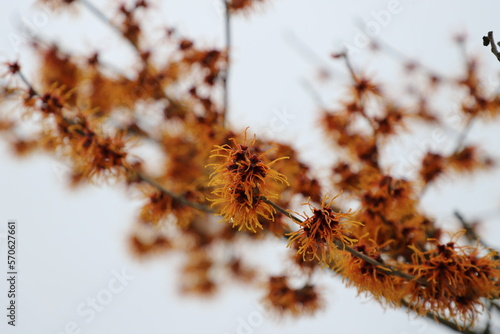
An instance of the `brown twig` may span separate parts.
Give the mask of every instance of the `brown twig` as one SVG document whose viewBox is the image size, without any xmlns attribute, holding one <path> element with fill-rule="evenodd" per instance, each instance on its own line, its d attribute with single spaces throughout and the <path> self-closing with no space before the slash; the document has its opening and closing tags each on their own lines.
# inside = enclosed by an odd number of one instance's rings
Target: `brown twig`
<svg viewBox="0 0 500 334">
<path fill-rule="evenodd" d="M 346 66 L 348 70 L 351 77 L 355 84 L 359 84 L 359 80 L 350 61 L 350 59 L 346 50 L 335 55 L 336 58 L 343 58 Z"/>
<path fill-rule="evenodd" d="M 495 248 L 491 247 L 483 241 L 482 240 L 476 232 L 472 225 L 468 222 L 465 219 L 460 212 L 456 211 L 455 210 L 454 214 L 462 226 L 465 231 L 465 235 L 470 242 L 478 242 L 484 247 L 491 250 L 495 251 L 497 254 L 492 257 L 495 259 L 500 259 L 500 256 L 498 255 L 498 251 L 495 250 Z"/>
<path fill-rule="evenodd" d="M 317 52 L 316 52 L 303 41 L 292 31 L 289 31 L 284 34 L 284 39 L 297 53 L 301 57 L 306 61 L 310 63 L 314 66 L 318 68 L 328 76 L 332 76 L 334 72 L 333 71 Z M 335 73 L 336 76 L 340 75 L 340 73 Z"/>
<path fill-rule="evenodd" d="M 475 118 L 474 116 L 470 116 L 467 121 L 464 127 L 460 133 L 455 146 L 454 150 L 452 154 L 453 155 L 458 153 L 462 147 L 471 128 L 473 123 L 473 121 Z"/>
<path fill-rule="evenodd" d="M 225 46 L 226 48 L 226 65 L 224 70 L 221 76 L 223 87 L 223 107 L 221 116 L 223 125 L 224 123 L 225 125 L 229 107 L 229 79 L 231 59 L 231 45 L 232 47 L 231 38 L 231 13 L 229 3 L 227 0 L 223 0 L 225 10 L 224 17 Z"/>
<path fill-rule="evenodd" d="M 87 0 L 77 0 L 101 21 L 110 27 L 121 35 L 125 37 L 124 33 L 120 27 L 116 25 L 101 11 L 90 2 Z M 132 43 L 129 39 L 125 38 L 134 49 L 138 51 L 137 46 Z"/>
<path fill-rule="evenodd" d="M 399 271 L 368 256 L 352 248 L 337 240 L 335 243 L 337 247 L 345 250 L 354 256 L 359 258 L 373 265 L 380 271 L 389 275 L 400 277 L 410 281 L 416 281 L 424 286 L 428 284 L 425 280 L 420 280 L 413 276 L 403 272 Z M 261 197 L 264 202 L 270 205 L 279 212 L 293 220 L 298 223 L 303 223 L 303 220 L 299 218 L 270 200 L 265 197 Z"/>
<path fill-rule="evenodd" d="M 419 61 L 408 56 L 396 48 L 386 42 L 371 36 L 370 39 L 377 47 L 383 50 L 388 57 L 393 59 L 397 61 L 402 61 L 408 63 L 414 64 L 416 68 L 422 69 L 422 70 L 428 77 L 439 78 L 445 81 L 448 79 L 443 75 L 439 74 L 438 72 L 431 68 L 427 65 L 422 63 Z"/>
<path fill-rule="evenodd" d="M 137 178 L 151 185 L 159 190 L 163 193 L 172 198 L 178 202 L 182 204 L 207 213 L 216 213 L 213 209 L 202 204 L 190 201 L 183 196 L 175 194 L 151 178 L 147 176 L 141 172 L 137 172 Z"/>
<path fill-rule="evenodd" d="M 483 36 L 483 45 L 486 46 L 490 45 L 490 49 L 492 53 L 496 56 L 497 60 L 500 61 L 500 53 L 497 48 L 497 44 L 495 42 L 493 35 L 493 31 L 489 31 L 487 35 L 488 36 Z"/>
<path fill-rule="evenodd" d="M 467 334 L 479 334 L 478 332 L 472 331 L 467 328 L 463 328 L 459 326 L 455 323 L 453 322 L 438 316 L 432 313 L 429 312 L 424 315 L 428 318 L 434 320 L 443 325 L 457 332 Z M 409 303 L 403 300 L 402 299 L 401 304 L 405 307 L 411 309 L 411 307 Z"/>
</svg>

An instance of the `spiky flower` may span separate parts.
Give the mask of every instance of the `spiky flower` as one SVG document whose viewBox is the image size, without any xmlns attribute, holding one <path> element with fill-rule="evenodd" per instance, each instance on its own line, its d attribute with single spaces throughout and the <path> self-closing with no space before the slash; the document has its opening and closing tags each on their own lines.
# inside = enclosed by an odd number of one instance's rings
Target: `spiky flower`
<svg viewBox="0 0 500 334">
<path fill-rule="evenodd" d="M 402 299 L 408 291 L 405 288 L 405 284 L 402 278 L 393 275 L 388 271 L 384 270 L 356 256 L 350 255 L 345 257 L 346 260 L 338 263 L 338 271 L 342 274 L 344 282 L 349 286 L 355 286 L 360 294 L 370 295 L 376 300 L 388 306 L 395 306 L 400 305 Z M 380 247 L 370 245 L 365 241 L 361 241 L 353 248 L 357 251 L 375 260 L 380 263 L 385 263 L 381 255 Z M 393 262 L 391 265 L 395 267 Z"/>
<path fill-rule="evenodd" d="M 427 282 L 424 286 L 416 281 L 411 281 L 411 294 L 409 298 L 410 307 L 421 314 L 432 312 L 445 318 L 452 318 L 459 324 L 473 323 L 479 314 L 484 308 L 484 299 L 494 299 L 500 296 L 500 285 L 498 281 L 500 274 L 500 261 L 496 252 L 489 250 L 482 250 L 476 247 L 456 245 L 454 241 L 444 244 L 434 241 L 437 245 L 432 250 L 422 251 L 414 247 L 413 263 L 406 265 L 408 272 L 420 280 Z M 455 237 L 460 236 L 460 232 Z"/>
<path fill-rule="evenodd" d="M 210 157 L 220 159 L 219 163 L 210 164 L 216 169 L 211 175 L 209 186 L 217 188 L 212 192 L 216 197 L 212 199 L 214 206 L 221 205 L 220 215 L 239 230 L 243 229 L 255 232 L 263 227 L 257 218 L 261 216 L 269 220 L 273 220 L 275 209 L 263 199 L 268 198 L 277 198 L 272 189 L 277 182 L 288 184 L 285 176 L 270 167 L 277 161 L 287 157 L 282 157 L 266 163 L 265 156 L 269 151 L 263 152 L 256 143 L 256 138 L 247 143 L 245 131 L 244 143 L 240 144 L 233 138 L 229 139 L 233 142 L 232 146 L 228 145 L 216 146 Z"/>
<path fill-rule="evenodd" d="M 338 247 L 337 242 L 341 245 L 352 245 L 358 241 L 350 233 L 350 226 L 363 225 L 359 222 L 352 220 L 353 212 L 349 211 L 344 213 L 340 212 L 335 212 L 332 206 L 333 202 L 339 195 L 332 198 L 325 196 L 322 202 L 320 210 L 316 208 L 309 203 L 304 204 L 309 206 L 313 214 L 312 216 L 306 216 L 304 221 L 300 224 L 300 229 L 290 234 L 289 242 L 289 246 L 293 245 L 296 241 L 298 245 L 298 254 L 303 256 L 304 260 L 317 260 L 327 265 L 334 260 L 337 255 L 342 255 L 344 251 L 343 247 Z"/>
</svg>

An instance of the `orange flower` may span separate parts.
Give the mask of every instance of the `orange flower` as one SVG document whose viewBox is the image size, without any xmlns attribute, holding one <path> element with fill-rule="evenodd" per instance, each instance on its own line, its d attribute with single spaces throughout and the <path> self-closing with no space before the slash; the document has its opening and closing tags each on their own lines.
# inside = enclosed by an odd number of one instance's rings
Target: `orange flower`
<svg viewBox="0 0 500 334">
<path fill-rule="evenodd" d="M 438 176 L 444 172 L 445 168 L 445 158 L 437 153 L 428 152 L 427 153 L 422 162 L 422 165 L 419 173 L 421 177 L 426 184 L 431 182 L 435 180 Z"/>
<path fill-rule="evenodd" d="M 330 199 L 326 195 L 322 202 L 321 209 L 317 209 L 309 203 L 305 203 L 309 206 L 314 215 L 306 218 L 300 225 L 300 229 L 290 234 L 289 242 L 288 246 L 291 247 L 296 241 L 298 244 L 298 254 L 302 254 L 304 260 L 312 260 L 316 259 L 328 265 L 336 256 L 344 254 L 344 250 L 337 247 L 336 242 L 340 242 L 345 245 L 353 245 L 358 241 L 349 232 L 349 227 L 363 225 L 359 222 L 350 219 L 354 213 L 350 211 L 345 213 L 335 212 L 331 207 L 334 201 L 340 194 Z"/>
<path fill-rule="evenodd" d="M 186 228 L 196 217 L 200 216 L 200 212 L 188 206 L 184 205 L 166 194 L 147 185 L 142 190 L 147 199 L 147 203 L 141 208 L 140 215 L 141 220 L 148 223 L 158 224 L 161 221 L 169 217 L 173 218 L 179 227 Z M 187 190 L 180 194 L 188 200 L 195 202 L 199 201 L 198 194 L 193 191 Z"/>
<path fill-rule="evenodd" d="M 131 235 L 128 241 L 133 254 L 139 257 L 142 257 L 150 255 L 163 253 L 171 249 L 172 247 L 171 241 L 162 235 L 154 235 L 149 238 L 142 238 L 138 233 Z"/>
<path fill-rule="evenodd" d="M 447 161 L 450 168 L 458 172 L 471 172 L 481 168 L 487 168 L 493 166 L 493 160 L 487 157 L 481 157 L 478 151 L 478 148 L 474 146 L 467 146 L 455 152 L 455 153 L 448 157 Z"/>
<path fill-rule="evenodd" d="M 268 163 L 264 163 L 265 155 L 270 151 L 262 152 L 255 144 L 255 138 L 247 144 L 245 131 L 244 144 L 240 144 L 233 138 L 229 139 L 233 142 L 233 146 L 227 145 L 217 146 L 212 152 L 211 158 L 221 158 L 222 162 L 208 165 L 215 167 L 215 171 L 211 174 L 209 185 L 217 188 L 212 192 L 216 197 L 211 205 L 223 205 L 220 214 L 235 227 L 239 230 L 245 229 L 254 232 L 263 228 L 257 217 L 261 216 L 272 221 L 274 217 L 275 209 L 263 200 L 263 197 L 270 198 L 278 198 L 272 191 L 272 182 L 276 182 L 288 184 L 285 176 L 270 167 L 277 161 L 287 157 L 282 157 Z"/>
<path fill-rule="evenodd" d="M 263 0 L 228 0 L 227 2 L 227 6 L 229 10 L 233 13 L 244 12 L 248 11 L 254 7 L 258 3 L 262 3 L 265 1 Z"/>
<path fill-rule="evenodd" d="M 295 289 L 289 286 L 287 276 L 270 276 L 267 288 L 268 292 L 264 299 L 266 304 L 280 315 L 287 313 L 294 316 L 308 314 L 312 314 L 323 306 L 323 301 L 317 291 L 315 286 L 310 284 L 306 284 L 299 289 Z"/>
<path fill-rule="evenodd" d="M 186 263 L 184 265 L 182 271 L 181 292 L 188 294 L 192 294 L 202 296 L 212 296 L 216 291 L 218 287 L 213 277 L 213 268 L 214 262 L 206 252 L 201 250 L 190 253 Z"/>
<path fill-rule="evenodd" d="M 445 244 L 437 243 L 434 249 L 424 252 L 413 247 L 414 253 L 412 264 L 407 265 L 408 272 L 420 280 L 429 284 L 423 285 L 415 281 L 411 281 L 409 302 L 412 309 L 423 314 L 429 311 L 446 318 L 453 318 L 458 322 L 466 323 L 473 322 L 484 307 L 482 298 L 498 298 L 500 291 L 498 280 L 500 276 L 500 261 L 496 256 L 496 252 L 491 251 L 485 252 L 476 247 L 464 246 L 458 246 L 452 241 Z"/>
<path fill-rule="evenodd" d="M 406 292 L 402 278 L 391 275 L 391 273 L 381 270 L 374 265 L 358 257 L 351 255 L 345 258 L 346 261 L 340 262 L 338 268 L 343 276 L 343 279 L 347 286 L 355 286 L 359 293 L 366 293 L 372 296 L 379 302 L 385 302 L 392 306 L 396 306 L 400 304 L 402 298 Z M 366 255 L 380 263 L 385 263 L 381 256 L 381 253 L 378 247 L 369 246 L 365 244 L 361 244 L 354 247 L 357 251 Z"/>
</svg>

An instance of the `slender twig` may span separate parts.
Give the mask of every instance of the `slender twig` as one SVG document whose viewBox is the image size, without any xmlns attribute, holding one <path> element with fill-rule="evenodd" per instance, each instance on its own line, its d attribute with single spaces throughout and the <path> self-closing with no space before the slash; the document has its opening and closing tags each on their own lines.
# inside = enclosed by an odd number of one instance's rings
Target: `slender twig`
<svg viewBox="0 0 500 334">
<path fill-rule="evenodd" d="M 474 242 L 478 241 L 480 239 L 471 224 L 467 222 L 463 216 L 459 211 L 454 211 L 454 215 L 462 225 L 463 229 L 465 229 L 465 234 L 469 241 Z"/>
<path fill-rule="evenodd" d="M 428 283 L 427 281 L 420 279 L 406 273 L 397 270 L 370 257 L 348 246 L 337 240 L 336 239 L 335 243 L 338 248 L 342 248 L 351 254 L 373 265 L 380 271 L 389 275 L 398 277 L 403 278 L 409 281 L 415 281 L 423 285 L 427 285 Z"/>
<path fill-rule="evenodd" d="M 415 281 L 423 285 L 429 284 L 424 280 L 418 279 L 415 277 L 406 273 L 397 270 L 370 257 L 352 248 L 337 240 L 336 239 L 335 243 L 337 247 L 345 250 L 354 256 L 359 258 L 375 266 L 379 270 L 389 275 L 400 277 L 410 281 Z M 301 225 L 304 221 L 278 205 L 272 201 L 265 197 L 260 197 L 263 201 L 270 205 L 278 211 Z"/>
<path fill-rule="evenodd" d="M 428 66 L 422 63 L 417 60 L 412 58 L 386 42 L 371 36 L 370 40 L 385 51 L 385 54 L 391 58 L 396 60 L 414 64 L 418 68 L 423 69 L 426 74 L 431 77 L 439 78 L 446 81 L 447 78 Z"/>
<path fill-rule="evenodd" d="M 452 155 L 457 154 L 460 150 L 461 149 L 472 126 L 474 118 L 474 116 L 470 116 L 467 121 L 464 127 L 460 133 L 458 138 L 454 149 Z"/>
<path fill-rule="evenodd" d="M 229 107 L 229 79 L 231 60 L 231 45 L 232 47 L 231 38 L 231 13 L 229 4 L 227 0 L 220 0 L 223 1 L 225 10 L 224 21 L 225 42 L 226 54 L 226 65 L 224 70 L 221 76 L 223 87 L 223 107 L 221 116 L 223 125 L 224 123 L 225 125 Z"/>
<path fill-rule="evenodd" d="M 500 305 L 494 302 L 495 301 L 490 301 L 491 304 L 493 308 L 499 312 L 500 312 Z"/>
<path fill-rule="evenodd" d="M 115 24 L 101 11 L 90 2 L 87 0 L 76 0 L 78 1 L 100 20 L 105 24 L 112 28 L 114 30 L 126 40 L 133 49 L 137 52 L 139 56 L 141 55 L 141 51 L 139 47 L 139 46 L 134 43 L 125 35 L 125 31 Z"/>
<path fill-rule="evenodd" d="M 20 71 L 17 72 L 17 73 L 25 85 L 28 87 L 30 95 L 33 96 L 40 96 L 38 93 L 27 79 L 24 74 Z"/>
<path fill-rule="evenodd" d="M 438 316 L 430 312 L 429 312 L 424 315 L 428 318 L 434 320 L 440 324 L 445 326 L 457 332 L 465 334 L 478 334 L 478 333 L 467 328 L 463 328 L 451 321 L 444 318 Z"/>
<path fill-rule="evenodd" d="M 493 307 L 492 303 L 489 303 L 488 310 L 487 309 L 487 314 L 488 318 L 487 323 L 482 333 L 483 334 L 491 334 L 492 315 L 492 311 Z"/>
<path fill-rule="evenodd" d="M 284 34 L 284 38 L 287 43 L 305 60 L 314 65 L 318 67 L 328 75 L 332 75 L 333 71 L 317 52 L 316 52 L 303 41 L 292 31 L 289 31 Z M 337 75 L 337 73 L 334 74 Z"/>
<path fill-rule="evenodd" d="M 455 211 L 454 214 L 465 230 L 465 236 L 468 238 L 470 242 L 478 242 L 484 247 L 491 250 L 496 252 L 496 254 L 492 257 L 495 259 L 500 259 L 498 252 L 495 248 L 491 247 L 480 238 L 476 232 L 471 224 L 467 222 L 463 216 L 459 211 Z"/>
<path fill-rule="evenodd" d="M 483 36 L 483 45 L 486 46 L 490 45 L 491 49 L 491 51 L 496 57 L 499 62 L 500 60 L 500 53 L 497 48 L 497 44 L 495 42 L 493 35 L 493 31 L 489 31 L 487 35 L 488 36 Z"/>
<path fill-rule="evenodd" d="M 450 157 L 455 155 L 458 154 L 463 147 L 463 145 L 472 126 L 474 118 L 474 116 L 470 116 L 467 121 L 464 127 L 461 131 L 458 137 L 455 145 L 451 154 L 450 153 Z M 424 196 L 429 188 L 430 183 L 426 183 L 420 192 L 419 197 L 418 197 L 420 202 Z"/>
<path fill-rule="evenodd" d="M 314 87 L 306 80 L 308 79 L 303 79 L 302 81 L 301 79 L 301 84 L 304 88 L 305 90 L 309 92 L 310 95 L 319 108 L 325 110 L 326 108 L 321 96 L 318 91 L 316 91 Z"/>
<path fill-rule="evenodd" d="M 91 12 L 100 20 L 105 24 L 109 26 L 120 34 L 123 34 L 123 31 L 116 25 L 102 12 L 90 2 L 87 0 L 77 0 Z"/>
<path fill-rule="evenodd" d="M 344 51 L 336 55 L 339 58 L 343 58 L 345 62 L 345 64 L 350 74 L 352 79 L 356 84 L 359 83 L 359 80 L 356 74 L 348 56 L 347 51 Z"/>
<path fill-rule="evenodd" d="M 424 315 L 428 318 L 434 320 L 443 325 L 457 332 L 467 334 L 479 334 L 476 332 L 472 331 L 467 328 L 463 328 L 459 326 L 455 323 L 453 322 L 436 315 L 430 312 L 429 312 Z M 401 304 L 405 307 L 411 309 L 411 305 L 406 301 L 405 300 L 401 300 Z"/>
<path fill-rule="evenodd" d="M 366 100 L 366 96 L 362 95 L 357 103 L 357 107 L 361 116 L 366 120 L 372 129 L 374 138 L 377 142 L 379 135 L 378 129 L 379 127 L 375 119 L 367 114 L 365 108 Z M 362 80 L 360 78 L 356 73 L 348 55 L 347 50 L 344 51 L 335 55 L 338 58 L 343 58 L 346 66 L 354 83 L 355 86 L 362 84 Z M 378 160 L 373 162 L 378 165 Z"/>
<path fill-rule="evenodd" d="M 182 204 L 204 212 L 211 213 L 216 213 L 213 209 L 202 204 L 197 203 L 187 200 L 184 196 L 178 195 L 170 191 L 157 182 L 151 178 L 140 172 L 137 172 L 137 177 L 141 180 L 151 185 L 159 190 L 163 193 L 177 201 Z"/>
<path fill-rule="evenodd" d="M 275 210 L 279 212 L 298 223 L 303 223 L 303 220 L 296 216 L 292 214 L 292 213 L 278 205 L 272 201 L 265 197 L 261 197 L 262 200 L 266 203 L 272 206 Z"/>
</svg>

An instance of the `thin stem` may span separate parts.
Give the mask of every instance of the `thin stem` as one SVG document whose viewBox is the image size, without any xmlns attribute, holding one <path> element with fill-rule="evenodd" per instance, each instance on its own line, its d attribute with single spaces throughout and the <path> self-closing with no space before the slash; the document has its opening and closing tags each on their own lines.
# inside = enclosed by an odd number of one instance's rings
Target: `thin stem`
<svg viewBox="0 0 500 334">
<path fill-rule="evenodd" d="M 494 302 L 495 301 L 490 301 L 490 302 L 492 306 L 496 311 L 500 312 L 500 305 Z"/>
<path fill-rule="evenodd" d="M 397 270 L 385 264 L 381 263 L 374 259 L 348 246 L 337 240 L 336 239 L 335 243 L 338 248 L 344 249 L 351 254 L 375 266 L 380 271 L 387 274 L 398 277 L 403 278 L 409 281 L 415 281 L 423 285 L 427 285 L 428 284 L 425 280 L 419 279 L 413 276 Z"/>
<path fill-rule="evenodd" d="M 309 92 L 310 95 L 314 101 L 317 105 L 317 107 L 322 109 L 324 110 L 326 109 L 325 104 L 322 99 L 321 96 L 318 91 L 316 91 L 312 85 L 305 79 L 303 79 L 302 81 L 301 79 L 301 84 L 304 88 L 305 90 Z"/>
<path fill-rule="evenodd" d="M 261 199 L 266 203 L 272 206 L 275 210 L 279 212 L 298 223 L 303 223 L 303 220 L 296 216 L 267 198 L 262 196 Z"/>
<path fill-rule="evenodd" d="M 429 77 L 439 78 L 446 81 L 447 79 L 446 77 L 438 73 L 438 72 L 424 64 L 415 59 L 411 58 L 412 57 L 406 55 L 402 52 L 381 39 L 377 39 L 373 37 L 370 37 L 371 41 L 377 46 L 383 48 L 386 55 L 393 59 L 403 61 L 414 64 L 418 68 L 423 69 Z"/>
<path fill-rule="evenodd" d="M 40 96 L 38 93 L 27 79 L 24 74 L 20 71 L 17 72 L 17 73 L 25 85 L 28 87 L 30 95 L 35 96 Z"/>
<path fill-rule="evenodd" d="M 116 25 L 102 12 L 90 2 L 86 0 L 77 0 L 91 12 L 100 20 L 105 24 L 109 26 L 113 29 L 117 31 L 118 33 L 123 34 L 122 30 Z"/>
<path fill-rule="evenodd" d="M 472 242 L 478 242 L 484 247 L 491 250 L 496 251 L 497 254 L 492 257 L 495 259 L 500 259 L 500 257 L 498 253 L 499 252 L 494 249 L 496 248 L 491 247 L 483 241 L 481 239 L 477 234 L 473 227 L 470 223 L 467 222 L 460 212 L 456 211 L 455 210 L 454 214 L 465 230 L 465 235 L 471 243 Z"/>
<path fill-rule="evenodd" d="M 231 60 L 231 45 L 232 47 L 231 38 L 231 15 L 230 8 L 229 4 L 227 0 L 222 0 L 224 4 L 225 9 L 224 26 L 225 37 L 226 59 L 226 64 L 224 72 L 222 74 L 221 78 L 223 85 L 223 106 L 221 118 L 222 118 L 222 123 L 225 125 L 229 107 L 229 79 Z"/>
<path fill-rule="evenodd" d="M 359 80 L 355 72 L 353 67 L 347 54 L 347 51 L 345 51 L 337 55 L 340 57 L 344 59 L 345 63 L 346 66 L 351 76 L 351 77 L 356 84 L 359 83 Z"/>
<path fill-rule="evenodd" d="M 124 32 L 120 27 L 116 25 L 101 11 L 90 2 L 87 0 L 76 0 L 78 1 L 100 20 L 105 24 L 109 26 L 114 30 L 120 34 L 132 47 L 139 55 L 140 57 L 141 53 L 141 50 L 140 50 L 138 45 L 134 44 L 129 38 L 128 39 Z"/>
<path fill-rule="evenodd" d="M 318 53 L 317 53 L 304 42 L 292 31 L 288 31 L 284 35 L 285 40 L 297 53 L 300 56 L 305 60 L 315 66 L 319 67 L 319 69 L 329 76 L 332 76 L 333 71 Z M 336 77 L 339 74 L 335 73 Z"/>
<path fill-rule="evenodd" d="M 491 49 L 490 49 L 492 53 L 496 56 L 497 60 L 500 61 L 500 53 L 497 48 L 497 44 L 495 42 L 492 31 L 489 31 L 487 35 L 483 37 L 483 44 L 486 46 L 490 45 Z"/>
<path fill-rule="evenodd" d="M 157 182 L 151 178 L 140 172 L 137 172 L 137 178 L 151 185 L 159 190 L 163 193 L 177 201 L 182 204 L 204 212 L 211 213 L 216 213 L 213 209 L 202 204 L 197 203 L 187 200 L 184 196 L 178 195 L 170 191 Z"/>
<path fill-rule="evenodd" d="M 463 147 L 463 143 L 465 142 L 467 135 L 471 129 L 474 118 L 474 116 L 470 116 L 468 119 L 466 124 L 460 133 L 457 139 L 457 141 L 453 150 L 453 151 L 450 156 L 452 156 L 459 153 L 460 149 Z M 426 183 L 422 189 L 419 195 L 419 200 L 421 201 L 424 195 L 427 191 L 429 187 L 430 183 Z"/>
<path fill-rule="evenodd" d="M 410 281 L 415 281 L 423 285 L 429 284 L 425 281 L 417 278 L 411 275 L 401 272 L 366 255 L 346 245 L 340 241 L 336 239 L 335 243 L 337 247 L 345 250 L 354 256 L 359 258 L 375 266 L 379 270 L 389 275 L 400 277 Z M 304 221 L 265 197 L 260 197 L 264 202 L 270 205 L 278 211 L 301 225 Z"/>
<path fill-rule="evenodd" d="M 474 116 L 470 116 L 472 117 L 469 117 L 466 124 L 462 130 L 458 138 L 457 137 L 457 142 L 456 144 L 453 152 L 452 155 L 457 154 L 462 147 L 463 143 L 464 143 L 469 132 L 472 126 L 473 120 L 474 120 Z"/>
<path fill-rule="evenodd" d="M 339 53 L 338 55 L 337 53 L 337 57 L 345 59 L 344 60 L 347 68 L 353 81 L 355 86 L 358 86 L 361 82 L 353 67 L 349 57 L 346 51 Z M 361 115 L 364 119 L 365 118 L 372 128 L 374 135 L 378 134 L 377 133 L 377 125 L 376 125 L 374 120 L 366 114 L 364 106 L 365 102 L 365 96 L 360 96 L 360 98 L 359 102 L 357 106 Z"/>
<path fill-rule="evenodd" d="M 472 331 L 467 328 L 462 328 L 453 322 L 438 316 L 430 312 L 429 312 L 424 315 L 428 318 L 436 321 L 442 325 L 443 325 L 457 332 L 467 334 L 479 334 L 476 332 Z M 402 299 L 401 304 L 406 307 L 410 309 L 410 304 Z"/>
</svg>

